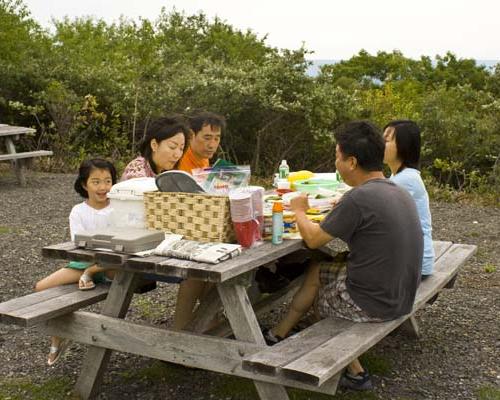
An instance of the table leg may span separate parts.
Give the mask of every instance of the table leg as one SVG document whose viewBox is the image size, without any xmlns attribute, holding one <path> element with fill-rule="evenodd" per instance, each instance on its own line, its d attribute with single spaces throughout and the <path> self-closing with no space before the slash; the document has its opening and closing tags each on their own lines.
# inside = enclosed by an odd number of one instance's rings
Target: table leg
<svg viewBox="0 0 500 400">
<path fill-rule="evenodd" d="M 239 340 L 266 345 L 261 332 L 259 324 L 247 295 L 246 287 L 240 284 L 235 284 L 230 281 L 216 285 L 228 319 L 235 336 Z M 288 395 L 284 387 L 279 385 L 262 382 L 254 381 L 258 394 L 262 400 L 289 400 Z"/>
<path fill-rule="evenodd" d="M 19 183 L 22 187 L 26 186 L 26 179 L 23 167 L 23 161 L 22 159 L 18 159 L 16 160 L 11 160 L 11 163 L 13 168 L 15 172 L 16 177 Z M 7 137 L 5 141 L 7 150 L 9 154 L 15 154 L 16 152 L 14 144 L 11 138 Z"/>
<path fill-rule="evenodd" d="M 222 306 L 220 298 L 216 288 L 214 287 L 200 300 L 200 304 L 197 309 L 192 320 L 190 321 L 184 329 L 193 332 L 202 333 L 206 331 L 217 315 Z"/>
<path fill-rule="evenodd" d="M 98 347 L 90 346 L 83 364 L 81 372 L 75 387 L 75 392 L 83 399 L 88 399 L 95 396 L 102 380 L 103 374 L 107 366 L 111 354 L 111 350 Z M 113 317 L 124 318 L 130 304 L 133 294 L 133 288 L 134 274 L 129 272 L 117 270 L 113 282 L 103 307 L 102 314 Z"/>
</svg>

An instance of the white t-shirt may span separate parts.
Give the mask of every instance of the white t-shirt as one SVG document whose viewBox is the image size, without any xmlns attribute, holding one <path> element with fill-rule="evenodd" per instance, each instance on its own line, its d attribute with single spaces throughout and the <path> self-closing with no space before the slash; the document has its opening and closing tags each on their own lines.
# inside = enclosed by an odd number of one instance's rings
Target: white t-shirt
<svg viewBox="0 0 500 400">
<path fill-rule="evenodd" d="M 97 210 L 90 206 L 85 201 L 74 206 L 71 211 L 69 217 L 71 240 L 74 240 L 75 233 L 77 233 L 88 230 L 94 230 L 110 227 L 110 216 L 112 209 L 110 205 L 109 205 L 102 209 Z"/>
</svg>

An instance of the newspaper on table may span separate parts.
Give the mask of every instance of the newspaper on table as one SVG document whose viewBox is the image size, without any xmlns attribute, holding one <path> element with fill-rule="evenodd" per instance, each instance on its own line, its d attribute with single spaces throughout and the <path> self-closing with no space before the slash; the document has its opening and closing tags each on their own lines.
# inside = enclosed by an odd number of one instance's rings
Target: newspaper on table
<svg viewBox="0 0 500 400">
<path fill-rule="evenodd" d="M 190 260 L 195 261 L 215 264 L 235 257 L 241 254 L 242 246 L 235 244 L 222 243 L 218 242 L 214 243 L 207 243 L 182 239 L 183 235 L 173 234 L 166 234 L 164 241 L 155 248 L 154 254 L 158 255 Z"/>
</svg>

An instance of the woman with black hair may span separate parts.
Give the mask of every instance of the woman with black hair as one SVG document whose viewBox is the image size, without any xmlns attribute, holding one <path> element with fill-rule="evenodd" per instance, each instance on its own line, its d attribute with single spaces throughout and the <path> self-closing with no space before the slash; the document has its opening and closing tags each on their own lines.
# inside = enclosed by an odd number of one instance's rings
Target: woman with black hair
<svg viewBox="0 0 500 400">
<path fill-rule="evenodd" d="M 391 122 L 385 126 L 383 135 L 385 142 L 384 163 L 388 165 L 392 174 L 390 179 L 399 186 L 405 188 L 410 194 L 415 201 L 422 228 L 424 243 L 424 250 L 422 266 L 422 280 L 426 279 L 433 271 L 434 259 L 434 252 L 432 240 L 432 224 L 428 194 L 420 175 L 420 165 L 421 137 L 420 130 L 417 124 L 410 120 L 397 120 Z"/>
<path fill-rule="evenodd" d="M 154 177 L 164 171 L 176 169 L 180 160 L 189 144 L 190 131 L 187 125 L 179 115 L 159 118 L 154 120 L 144 129 L 145 135 L 140 147 L 140 155 L 129 163 L 126 167 L 120 180 L 124 181 L 132 178 L 147 177 Z"/>
</svg>

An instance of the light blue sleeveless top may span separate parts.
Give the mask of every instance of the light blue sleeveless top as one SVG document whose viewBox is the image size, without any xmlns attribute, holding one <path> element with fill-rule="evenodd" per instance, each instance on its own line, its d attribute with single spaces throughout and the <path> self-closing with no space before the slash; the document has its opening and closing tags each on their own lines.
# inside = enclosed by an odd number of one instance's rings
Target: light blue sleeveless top
<svg viewBox="0 0 500 400">
<path fill-rule="evenodd" d="M 424 246 L 422 269 L 422 275 L 429 275 L 433 273 L 434 259 L 434 252 L 432 240 L 432 222 L 429 204 L 429 198 L 423 182 L 420 175 L 420 171 L 412 168 L 406 168 L 395 175 L 391 175 L 390 179 L 399 186 L 407 190 L 415 201 L 423 232 Z"/>
</svg>

